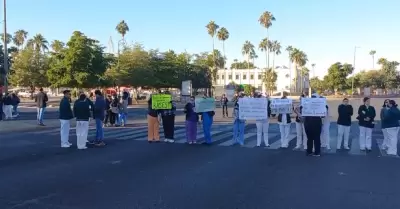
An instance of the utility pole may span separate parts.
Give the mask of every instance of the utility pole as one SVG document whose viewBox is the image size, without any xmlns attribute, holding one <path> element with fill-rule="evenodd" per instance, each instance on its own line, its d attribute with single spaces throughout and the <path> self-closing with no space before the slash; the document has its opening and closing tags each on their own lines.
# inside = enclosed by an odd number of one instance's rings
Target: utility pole
<svg viewBox="0 0 400 209">
<path fill-rule="evenodd" d="M 354 77 L 355 73 L 356 57 L 356 52 L 357 48 L 361 48 L 356 46 L 354 48 L 353 66 L 353 70 L 352 83 L 352 97 L 354 94 Z"/>
<path fill-rule="evenodd" d="M 4 35 L 3 34 L 4 48 L 4 52 L 3 50 L 4 56 L 3 65 L 4 69 L 4 73 L 3 77 L 4 81 L 4 92 L 7 93 L 8 91 L 8 81 L 7 77 L 9 69 L 8 62 L 8 58 L 7 41 L 6 43 L 7 37 L 7 24 L 6 11 L 6 0 L 3 0 L 3 4 L 4 20 L 4 27 L 3 31 Z"/>
</svg>

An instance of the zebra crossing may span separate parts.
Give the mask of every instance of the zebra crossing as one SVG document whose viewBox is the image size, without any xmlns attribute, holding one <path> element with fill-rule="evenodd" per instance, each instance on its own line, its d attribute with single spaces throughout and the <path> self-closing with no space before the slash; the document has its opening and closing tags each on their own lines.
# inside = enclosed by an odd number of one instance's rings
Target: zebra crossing
<svg viewBox="0 0 400 209">
<path fill-rule="evenodd" d="M 372 136 L 372 153 L 367 153 L 360 150 L 358 136 L 358 127 L 352 126 L 350 134 L 349 144 L 351 148 L 350 150 L 337 150 L 337 127 L 336 123 L 331 123 L 330 132 L 330 150 L 322 148 L 322 153 L 332 155 L 332 154 L 354 156 L 366 156 L 389 157 L 382 148 L 383 136 L 381 130 L 377 129 L 374 130 Z M 112 140 L 123 141 L 128 140 L 143 141 L 147 141 L 147 127 L 143 126 L 144 127 L 119 127 L 105 128 L 104 133 L 105 140 Z M 270 147 L 261 147 L 266 150 L 276 150 L 280 151 L 291 150 L 298 152 L 304 152 L 304 149 L 295 149 L 296 145 L 297 135 L 295 132 L 295 124 L 292 124 L 289 136 L 289 149 L 281 149 L 279 126 L 278 124 L 270 124 L 268 136 Z M 223 125 L 213 125 L 211 132 L 213 146 L 228 147 L 236 147 L 233 141 L 232 125 L 228 124 Z M 255 124 L 247 124 L 245 128 L 245 132 L 244 136 L 245 142 L 244 146 L 237 146 L 241 148 L 251 148 L 262 149 L 256 146 L 257 131 Z M 175 144 L 182 144 L 186 143 L 186 135 L 184 125 L 177 125 L 175 128 Z M 53 129 L 51 130 L 45 130 L 34 132 L 31 134 L 40 135 L 50 135 L 55 137 L 60 135 L 59 129 Z M 204 141 L 204 135 L 202 127 L 198 125 L 197 138 L 198 142 Z M 96 131 L 94 128 L 90 128 L 88 135 L 88 139 L 92 139 L 96 136 Z M 70 129 L 70 137 L 75 137 L 75 129 Z M 163 131 L 160 127 L 160 135 L 162 141 L 164 138 Z"/>
</svg>

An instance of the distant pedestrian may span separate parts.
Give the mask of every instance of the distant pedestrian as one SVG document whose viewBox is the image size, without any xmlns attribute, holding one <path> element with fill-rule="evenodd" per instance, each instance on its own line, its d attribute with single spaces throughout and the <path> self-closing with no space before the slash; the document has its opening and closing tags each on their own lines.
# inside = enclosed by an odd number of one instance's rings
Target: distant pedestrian
<svg viewBox="0 0 400 209">
<path fill-rule="evenodd" d="M 150 95 L 150 99 L 148 101 L 148 112 L 147 116 L 148 126 L 148 141 L 149 143 L 154 142 L 160 142 L 159 127 L 159 118 L 158 120 L 159 111 L 152 108 L 152 99 Z"/>
<path fill-rule="evenodd" d="M 105 127 L 110 126 L 110 123 L 109 123 L 111 120 L 111 105 L 112 99 L 110 95 L 107 95 L 107 98 L 105 99 L 106 105 L 106 113 L 104 121 L 104 125 Z"/>
<path fill-rule="evenodd" d="M 68 148 L 72 145 L 69 141 L 70 124 L 70 120 L 73 119 L 73 112 L 71 108 L 70 100 L 71 96 L 71 92 L 69 90 L 65 90 L 64 92 L 63 90 L 64 97 L 61 99 L 59 107 L 59 117 L 61 125 L 60 129 L 61 143 L 61 147 L 64 148 Z"/>
<path fill-rule="evenodd" d="M 76 126 L 77 144 L 77 148 L 80 149 L 85 149 L 87 148 L 86 143 L 88 142 L 87 139 L 88 135 L 89 121 L 91 114 L 90 102 L 88 100 L 85 94 L 80 94 L 79 99 L 75 101 L 73 109 L 74 114 L 76 118 Z"/>
<path fill-rule="evenodd" d="M 37 105 L 37 119 L 38 125 L 43 126 L 44 126 L 43 121 L 44 113 L 47 105 L 48 99 L 47 93 L 43 92 L 43 88 L 40 88 L 39 92 L 35 95 L 35 101 Z"/>
<path fill-rule="evenodd" d="M 127 122 L 128 109 L 128 105 L 129 93 L 127 92 L 123 92 L 123 94 L 120 105 L 121 105 L 119 116 L 119 123 L 121 126 L 125 126 Z"/>
<path fill-rule="evenodd" d="M 226 117 L 224 116 L 228 117 L 228 100 L 225 94 L 223 94 L 220 102 L 221 104 L 223 117 Z"/>
<path fill-rule="evenodd" d="M 105 113 L 107 109 L 106 102 L 100 90 L 95 90 L 95 97 L 96 97 L 93 110 L 93 118 L 95 119 L 96 125 L 96 136 L 95 141 L 89 143 L 93 144 L 97 146 L 105 146 L 104 139 L 103 120 L 104 122 L 105 117 Z"/>
<path fill-rule="evenodd" d="M 386 150 L 388 147 L 389 143 L 387 131 L 386 120 L 384 120 L 385 114 L 386 116 L 385 112 L 389 110 L 389 99 L 387 99 L 385 100 L 380 113 L 381 125 L 381 127 L 384 139 L 383 138 L 382 149 Z"/>
<path fill-rule="evenodd" d="M 185 123 L 186 133 L 187 143 L 190 144 L 196 144 L 197 142 L 197 125 L 199 118 L 198 114 L 195 111 L 195 97 L 191 95 L 190 100 L 184 107 L 185 119 Z"/>
<path fill-rule="evenodd" d="M 111 103 L 110 106 L 110 122 L 111 126 L 119 126 L 118 121 L 118 117 L 117 119 L 120 109 L 120 104 L 119 102 L 116 94 L 115 93 L 112 97 Z"/>
<path fill-rule="evenodd" d="M 366 96 L 363 100 L 364 104 L 359 107 L 358 112 L 359 127 L 360 131 L 359 136 L 360 150 L 370 152 L 372 147 L 372 130 L 374 127 L 374 119 L 376 116 L 376 112 L 374 107 L 370 105 L 370 98 Z"/>
</svg>

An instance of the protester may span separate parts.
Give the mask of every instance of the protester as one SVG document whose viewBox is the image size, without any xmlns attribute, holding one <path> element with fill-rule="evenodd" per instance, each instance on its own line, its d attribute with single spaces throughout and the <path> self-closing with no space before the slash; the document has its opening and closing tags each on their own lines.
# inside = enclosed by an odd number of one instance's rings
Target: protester
<svg viewBox="0 0 400 209">
<path fill-rule="evenodd" d="M 384 139 L 382 145 L 382 149 L 386 150 L 388 148 L 388 144 L 389 144 L 387 131 L 386 120 L 384 120 L 385 113 L 389 108 L 389 99 L 387 99 L 385 100 L 380 113 L 381 125 L 381 127 Z"/>
<path fill-rule="evenodd" d="M 293 109 L 296 115 L 296 120 L 295 118 L 296 123 L 296 126 L 297 140 L 295 149 L 300 149 L 303 147 L 304 150 L 307 150 L 307 136 L 305 132 L 304 123 L 302 116 L 302 107 L 300 106 Z"/>
<path fill-rule="evenodd" d="M 14 93 L 11 94 L 12 102 L 12 109 L 13 117 L 15 117 L 19 116 L 18 107 L 18 106 L 20 102 L 20 100 L 18 96 Z"/>
<path fill-rule="evenodd" d="M 197 142 L 197 124 L 199 119 L 198 115 L 195 111 L 195 97 L 191 95 L 190 100 L 184 107 L 185 119 L 185 123 L 186 133 L 187 143 L 190 144 L 196 144 Z"/>
<path fill-rule="evenodd" d="M 290 114 L 278 114 L 278 122 L 280 130 L 281 140 L 280 138 L 281 144 L 281 148 L 288 148 L 289 143 L 288 139 L 291 125 L 291 119 Z M 285 95 L 280 99 L 287 99 L 287 96 Z"/>
<path fill-rule="evenodd" d="M 5 117 L 6 120 L 10 120 L 13 119 L 12 114 L 12 98 L 10 94 L 8 93 L 6 93 L 3 99 L 3 110 Z"/>
<path fill-rule="evenodd" d="M 91 114 L 91 110 L 90 103 L 87 98 L 85 94 L 81 93 L 79 97 L 75 102 L 73 107 L 73 111 L 76 118 L 76 126 L 77 144 L 77 148 L 80 149 L 87 149 L 86 143 L 89 141 L 87 141 L 89 125 L 89 121 Z"/>
<path fill-rule="evenodd" d="M 387 150 L 387 154 L 393 156 L 397 156 L 397 155 L 398 133 L 400 124 L 399 125 L 400 115 L 400 111 L 397 107 L 397 105 L 395 101 L 394 100 L 390 100 L 388 104 L 388 110 L 384 112 L 384 116 L 383 119 L 386 125 L 387 137 L 387 145 L 388 149 Z"/>
<path fill-rule="evenodd" d="M 358 112 L 359 127 L 360 131 L 359 136 L 360 150 L 370 152 L 371 150 L 372 144 L 371 140 L 372 134 L 372 130 L 374 127 L 374 119 L 376 115 L 375 108 L 372 106 L 370 106 L 370 98 L 366 96 L 363 100 L 364 104 L 359 107 Z"/>
<path fill-rule="evenodd" d="M 326 107 L 326 115 L 322 119 L 323 124 L 322 125 L 321 138 L 322 144 L 321 142 L 321 147 L 325 148 L 328 150 L 330 150 L 330 119 L 329 108 L 327 104 Z M 319 98 L 323 98 L 322 96 Z"/>
<path fill-rule="evenodd" d="M 105 116 L 105 111 L 107 110 L 106 103 L 106 102 L 100 90 L 95 90 L 95 95 L 96 99 L 94 105 L 93 112 L 93 116 L 95 120 L 96 126 L 96 136 L 94 141 L 88 143 L 98 146 L 105 146 L 104 139 L 103 120 L 104 122 Z"/>
<path fill-rule="evenodd" d="M 149 143 L 154 142 L 160 142 L 159 127 L 159 118 L 158 120 L 159 111 L 152 108 L 152 99 L 150 95 L 150 99 L 148 101 L 148 113 L 147 117 L 148 125 L 148 141 Z"/>
<path fill-rule="evenodd" d="M 321 134 L 322 124 L 322 118 L 317 116 L 307 116 L 302 118 L 304 118 L 304 126 L 307 137 L 307 153 L 306 151 L 307 156 L 311 156 L 312 155 L 316 156 L 320 156 L 321 142 L 320 138 Z M 319 97 L 318 94 L 314 93 L 315 94 L 312 94 L 311 98 L 315 98 Z M 313 155 L 313 151 L 314 149 L 314 153 Z"/>
<path fill-rule="evenodd" d="M 215 112 L 213 111 L 209 111 L 207 112 L 202 112 L 201 115 L 202 116 L 201 119 L 202 119 L 203 131 L 205 140 L 203 144 L 206 145 L 210 145 L 212 144 L 211 133 L 211 129 L 213 122 L 213 117 L 215 114 Z M 203 98 L 207 98 L 205 95 Z"/>
<path fill-rule="evenodd" d="M 223 117 L 226 117 L 224 116 L 228 117 L 228 100 L 225 94 L 223 94 L 220 102 L 221 104 Z"/>
<path fill-rule="evenodd" d="M 234 119 L 233 130 L 233 143 L 235 144 L 244 145 L 244 136 L 245 120 L 243 120 L 239 119 L 239 105 L 238 101 L 236 101 L 234 106 L 233 115 Z"/>
<path fill-rule="evenodd" d="M 127 92 L 123 92 L 122 100 L 121 103 L 120 114 L 119 121 L 119 125 L 124 126 L 126 125 L 127 121 L 128 109 L 128 105 L 129 93 Z"/>
<path fill-rule="evenodd" d="M 43 126 L 44 126 L 43 121 L 44 113 L 47 105 L 48 99 L 47 93 L 43 92 L 43 88 L 40 88 L 38 93 L 35 96 L 35 101 L 37 105 L 37 119 L 38 125 Z"/>
<path fill-rule="evenodd" d="M 68 148 L 72 145 L 69 141 L 70 124 L 70 120 L 73 119 L 73 112 L 71 108 L 70 101 L 71 94 L 69 90 L 65 90 L 64 92 L 63 90 L 64 97 L 61 99 L 59 107 L 59 116 L 61 127 L 60 126 L 61 146 L 63 148 Z"/>
<path fill-rule="evenodd" d="M 256 120 L 257 136 L 257 147 L 260 147 L 262 142 L 262 137 L 264 142 L 265 147 L 269 147 L 270 146 L 269 143 L 268 133 L 269 129 L 268 112 L 265 119 L 262 119 Z M 262 94 L 260 94 L 256 97 L 261 98 L 262 98 Z M 267 101 L 267 105 L 268 107 L 268 103 Z"/>
<path fill-rule="evenodd" d="M 343 145 L 344 149 L 349 150 L 349 138 L 351 123 L 351 118 L 353 114 L 353 107 L 349 104 L 349 100 L 345 97 L 342 104 L 338 106 L 338 116 L 337 123 L 338 127 L 337 146 L 337 150 L 341 149 L 342 142 L 344 137 L 344 140 Z"/>
<path fill-rule="evenodd" d="M 165 142 L 173 143 L 175 142 L 174 138 L 174 134 L 175 118 L 176 107 L 175 103 L 171 101 L 171 109 L 160 110 L 160 114 L 162 119 L 163 128 L 164 130 Z M 170 94 L 169 92 L 165 92 L 165 94 Z"/>
</svg>

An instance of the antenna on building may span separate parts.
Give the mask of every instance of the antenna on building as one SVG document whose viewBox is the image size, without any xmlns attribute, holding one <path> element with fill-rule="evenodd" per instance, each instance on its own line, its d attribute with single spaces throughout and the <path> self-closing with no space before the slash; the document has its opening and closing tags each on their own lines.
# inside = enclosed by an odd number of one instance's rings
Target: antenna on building
<svg viewBox="0 0 400 209">
<path fill-rule="evenodd" d="M 110 36 L 108 44 L 108 53 L 113 54 L 114 54 L 114 44 L 112 38 L 112 36 Z"/>
</svg>

